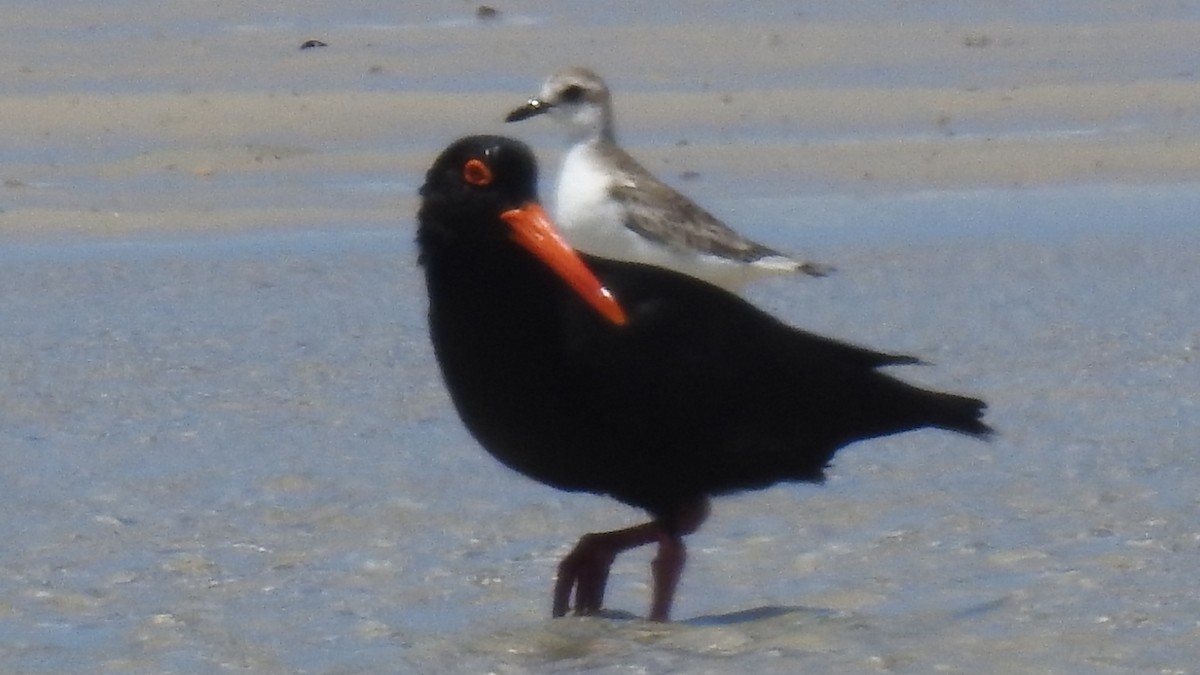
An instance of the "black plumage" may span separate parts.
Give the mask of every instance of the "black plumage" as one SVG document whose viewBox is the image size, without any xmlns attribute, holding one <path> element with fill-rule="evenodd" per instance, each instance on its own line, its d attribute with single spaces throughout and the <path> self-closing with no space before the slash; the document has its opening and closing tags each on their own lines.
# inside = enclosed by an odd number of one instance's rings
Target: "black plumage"
<svg viewBox="0 0 1200 675">
<path fill-rule="evenodd" d="M 984 438 L 992 431 L 981 419 L 985 404 L 977 399 L 917 388 L 878 370 L 882 366 L 915 363 L 917 359 L 853 346 L 791 328 L 731 293 L 684 275 L 649 266 L 582 256 L 575 259 L 600 282 L 593 288 L 570 282 L 519 236 L 515 213 L 536 203 L 536 164 L 528 148 L 514 140 L 480 135 L 459 140 L 444 151 L 427 174 L 419 220 L 418 242 L 430 300 L 429 321 L 433 345 L 450 394 L 466 426 L 488 451 L 511 468 L 558 489 L 604 494 L 649 511 L 652 523 L 584 538 L 560 568 L 553 613 L 564 614 L 574 591 L 577 612 L 599 611 L 609 564 L 620 550 L 658 541 L 651 619 L 666 620 L 685 554 L 681 537 L 697 528 L 708 513 L 708 497 L 791 481 L 820 482 L 833 453 L 851 442 L 930 426 Z"/>
</svg>

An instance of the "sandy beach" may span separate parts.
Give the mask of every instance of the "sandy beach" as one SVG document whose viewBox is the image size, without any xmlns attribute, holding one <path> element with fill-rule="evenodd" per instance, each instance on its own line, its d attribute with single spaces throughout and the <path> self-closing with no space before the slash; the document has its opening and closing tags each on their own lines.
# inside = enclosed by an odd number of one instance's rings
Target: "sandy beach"
<svg viewBox="0 0 1200 675">
<path fill-rule="evenodd" d="M 1192 673 L 1200 660 L 1197 429 L 1200 424 L 1200 72 L 1194 58 L 1200 8 L 1186 3 L 730 3 L 495 3 L 496 17 L 479 17 L 478 3 L 147 3 L 131 0 L 91 7 L 55 0 L 13 4 L 0 31 L 0 362 L 0 535 L 0 671 L 19 673 L 629 673 L 819 672 Z M 550 621 L 548 599 L 556 562 L 582 532 L 631 525 L 643 515 L 598 497 L 559 493 L 500 468 L 464 431 L 445 395 L 426 340 L 424 292 L 412 242 L 416 192 L 431 158 L 454 137 L 481 132 L 512 134 L 536 148 L 549 195 L 565 139 L 549 120 L 502 124 L 551 71 L 571 63 L 595 67 L 614 88 L 619 139 L 650 168 L 751 237 L 837 266 L 838 273 L 822 280 L 774 279 L 749 288 L 748 298 L 797 326 L 861 344 L 917 354 L 935 365 L 898 370 L 906 380 L 984 397 L 1000 437 L 987 445 L 928 431 L 846 448 L 822 487 L 786 486 L 716 501 L 712 521 L 696 535 L 672 626 L 643 623 L 649 553 L 630 554 L 614 567 L 608 619 Z"/>
<path fill-rule="evenodd" d="M 916 15 L 811 17 L 787 3 L 767 3 L 734 22 L 723 2 L 679 22 L 670 13 L 598 22 L 581 3 L 563 3 L 554 10 L 520 2 L 493 20 L 478 20 L 465 2 L 454 12 L 432 5 L 387 13 L 363 8 L 278 16 L 255 3 L 211 15 L 179 2 L 122 13 L 50 7 L 22 12 L 26 26 L 10 23 L 0 54 L 0 124 L 9 132 L 2 159 L 4 202 L 0 231 L 78 230 L 88 232 L 379 225 L 402 221 L 412 213 L 415 190 L 431 157 L 451 139 L 469 132 L 509 133 L 533 142 L 551 169 L 563 142 L 551 124 L 504 126 L 502 115 L 537 90 L 544 75 L 566 64 L 583 63 L 606 75 L 615 91 L 619 132 L 630 149 L 667 179 L 699 175 L 688 187 L 714 202 L 753 189 L 757 196 L 803 192 L 870 192 L 1084 183 L 1176 183 L 1200 180 L 1197 70 L 1186 47 L 1200 31 L 1200 20 L 1186 16 L 1111 18 L 1104 5 L 1079 7 L 1076 20 L 1001 19 L 973 4 Z M 299 50 L 308 38 L 321 38 L 328 47 Z"/>
</svg>

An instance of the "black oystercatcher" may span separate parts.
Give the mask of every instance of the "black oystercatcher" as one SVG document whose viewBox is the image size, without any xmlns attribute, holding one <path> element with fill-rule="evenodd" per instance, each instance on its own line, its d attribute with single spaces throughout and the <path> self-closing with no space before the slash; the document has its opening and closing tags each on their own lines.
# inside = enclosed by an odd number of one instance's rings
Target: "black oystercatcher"
<svg viewBox="0 0 1200 675">
<path fill-rule="evenodd" d="M 684 272 L 735 291 L 749 281 L 767 276 L 800 272 L 819 277 L 833 271 L 831 266 L 792 258 L 742 236 L 682 194 L 657 179 L 616 143 L 611 97 L 607 84 L 594 72 L 577 66 L 556 72 L 547 79 L 540 95 L 508 114 L 506 121 L 518 121 L 545 113 L 567 126 L 571 147 L 564 156 L 559 181 L 555 219 L 570 243 L 580 251 L 609 258 L 653 264 Z"/>
<path fill-rule="evenodd" d="M 426 174 L 417 238 L 428 291 L 431 338 L 449 391 L 465 426 L 494 457 L 523 474 L 559 489 L 603 494 L 650 512 L 650 523 L 612 532 L 585 535 L 559 566 L 552 615 L 596 613 L 601 609 L 609 567 L 619 552 L 656 542 L 650 620 L 666 621 L 686 554 L 682 537 L 696 530 L 708 515 L 709 497 L 793 481 L 822 482 L 825 468 L 837 449 L 855 441 L 930 426 L 984 438 L 992 431 L 980 420 L 986 404 L 976 399 L 916 388 L 876 370 L 882 366 L 917 362 L 911 357 L 872 351 L 793 329 L 722 289 L 670 270 L 579 255 L 564 242 L 536 200 L 536 161 L 526 145 L 500 136 L 473 136 L 450 144 Z"/>
</svg>

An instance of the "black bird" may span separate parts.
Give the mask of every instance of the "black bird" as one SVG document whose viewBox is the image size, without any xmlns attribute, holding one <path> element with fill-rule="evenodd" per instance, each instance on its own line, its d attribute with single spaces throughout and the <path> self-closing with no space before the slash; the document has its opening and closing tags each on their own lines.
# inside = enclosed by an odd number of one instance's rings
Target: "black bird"
<svg viewBox="0 0 1200 675">
<path fill-rule="evenodd" d="M 835 451 L 855 441 L 931 426 L 985 439 L 992 431 L 981 419 L 986 404 L 977 399 L 916 388 L 876 370 L 882 366 L 917 363 L 913 357 L 873 351 L 793 329 L 730 293 L 689 276 L 650 266 L 579 255 L 566 244 L 536 199 L 536 159 L 523 143 L 499 136 L 472 136 L 455 141 L 434 161 L 423 186 L 417 239 L 428 292 L 431 339 L 449 392 L 465 425 L 492 456 L 527 476 L 560 489 L 603 494 L 650 512 L 651 522 L 621 530 L 584 535 L 559 566 L 552 615 L 593 614 L 601 609 L 609 568 L 619 552 L 657 542 L 649 620 L 666 621 L 687 553 L 682 538 L 697 529 L 709 513 L 709 497 L 794 481 L 820 482 Z"/>
</svg>

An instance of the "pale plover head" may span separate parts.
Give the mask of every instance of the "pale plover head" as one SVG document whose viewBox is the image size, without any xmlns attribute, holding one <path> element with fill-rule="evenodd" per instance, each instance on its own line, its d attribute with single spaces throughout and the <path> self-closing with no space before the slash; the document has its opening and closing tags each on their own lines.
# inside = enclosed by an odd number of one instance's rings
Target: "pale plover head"
<svg viewBox="0 0 1200 675">
<path fill-rule="evenodd" d="M 610 92 L 603 79 L 591 70 L 581 67 L 571 67 L 553 74 L 546 80 L 538 97 L 532 98 L 525 105 L 510 112 L 506 118 L 507 122 L 519 121 L 541 114 L 548 114 L 567 128 L 573 141 L 594 138 L 613 139 L 613 127 Z"/>
</svg>

